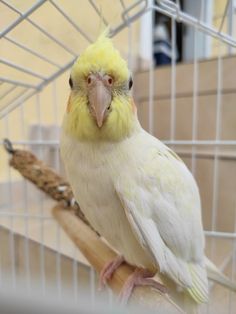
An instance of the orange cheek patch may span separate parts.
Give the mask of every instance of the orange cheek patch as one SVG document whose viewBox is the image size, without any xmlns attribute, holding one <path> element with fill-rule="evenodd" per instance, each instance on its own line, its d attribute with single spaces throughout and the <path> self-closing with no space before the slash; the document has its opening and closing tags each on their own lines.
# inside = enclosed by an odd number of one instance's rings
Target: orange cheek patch
<svg viewBox="0 0 236 314">
<path fill-rule="evenodd" d="M 66 111 L 68 114 L 71 110 L 71 96 L 70 95 L 67 102 L 67 106 Z"/>
</svg>

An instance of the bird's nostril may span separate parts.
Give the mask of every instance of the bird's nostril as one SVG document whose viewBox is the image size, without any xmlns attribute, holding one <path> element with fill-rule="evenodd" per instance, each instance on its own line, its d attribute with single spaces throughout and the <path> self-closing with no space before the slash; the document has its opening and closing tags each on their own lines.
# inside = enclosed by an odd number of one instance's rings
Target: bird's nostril
<svg viewBox="0 0 236 314">
<path fill-rule="evenodd" d="M 88 85 L 92 84 L 93 80 L 93 79 L 90 74 L 87 78 L 87 83 Z"/>
</svg>

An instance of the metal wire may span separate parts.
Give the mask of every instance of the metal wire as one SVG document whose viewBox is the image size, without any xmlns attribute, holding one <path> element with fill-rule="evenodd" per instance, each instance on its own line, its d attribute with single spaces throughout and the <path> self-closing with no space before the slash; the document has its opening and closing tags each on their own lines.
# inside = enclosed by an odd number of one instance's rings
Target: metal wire
<svg viewBox="0 0 236 314">
<path fill-rule="evenodd" d="M 170 138 L 173 142 L 175 138 L 176 125 L 175 120 L 176 122 L 176 50 L 176 28 L 175 19 L 171 17 L 171 105 L 170 124 Z"/>
<path fill-rule="evenodd" d="M 182 11 L 178 11 L 178 17 L 180 21 L 185 23 L 187 25 L 191 26 L 195 26 L 200 30 L 204 32 L 204 33 L 213 37 L 220 41 L 230 45 L 234 47 L 236 47 L 236 40 L 226 34 L 222 33 L 220 33 L 212 27 L 208 25 L 194 17 Z M 176 9 L 170 8 L 172 7 L 165 6 L 162 8 L 158 6 L 154 6 L 153 9 L 168 16 L 177 18 L 177 14 Z"/>
<path fill-rule="evenodd" d="M 15 69 L 30 75 L 43 80 L 46 79 L 45 77 L 31 70 L 26 68 L 13 63 L 13 62 L 8 61 L 4 59 L 1 59 L 0 62 L 1 63 L 14 68 Z"/>
<path fill-rule="evenodd" d="M 48 59 L 47 57 L 30 48 L 16 40 L 8 36 L 5 36 L 4 39 L 19 47 L 33 55 L 50 64 L 58 68 L 60 68 L 60 65 L 53 60 Z"/>
<path fill-rule="evenodd" d="M 217 90 L 216 111 L 216 130 L 215 139 L 216 141 L 220 139 L 221 133 L 221 115 L 222 117 L 221 105 L 222 97 L 221 99 L 222 79 L 222 66 L 221 47 L 219 47 L 219 51 L 217 67 L 218 70 L 217 75 Z M 216 230 L 217 224 L 217 210 L 219 182 L 219 162 L 218 155 L 219 151 L 217 146 L 215 147 L 214 156 L 214 160 L 213 181 L 213 192 L 212 213 L 212 230 Z"/>
<path fill-rule="evenodd" d="M 222 16 L 220 25 L 218 30 L 219 34 L 222 30 L 225 20 L 228 10 L 231 0 L 227 0 L 224 11 L 223 16 Z"/>
<path fill-rule="evenodd" d="M 154 133 L 154 120 L 153 116 L 154 106 L 154 69 L 153 50 L 153 31 L 154 19 L 154 15 L 152 11 L 148 13 L 150 14 L 151 27 L 150 32 L 150 36 L 149 40 L 151 40 L 151 42 L 150 47 L 151 45 L 150 54 L 150 58 L 149 75 L 148 80 L 149 78 L 149 92 L 148 111 L 148 123 L 149 127 L 148 129 L 151 135 L 152 134 Z"/>
<path fill-rule="evenodd" d="M 35 88 L 36 90 L 27 92 L 27 95 L 21 96 L 21 98 L 10 104 L 9 105 L 8 107 L 3 110 L 0 110 L 0 119 L 4 118 L 7 115 L 13 110 L 19 106 L 22 102 L 24 102 L 36 94 L 37 94 L 38 91 L 42 89 L 55 79 L 62 74 L 71 67 L 75 60 L 73 57 L 73 60 L 68 63 L 64 66 L 60 68 L 61 69 L 53 74 L 38 86 L 33 86 L 33 87 L 29 85 L 29 87 Z M 25 86 L 29 84 L 23 84 L 19 83 L 18 85 Z M 6 80 L 0 77 L 0 82 L 2 79 L 2 81 Z"/>
<path fill-rule="evenodd" d="M 25 95 L 28 91 L 26 88 L 18 92 L 18 94 L 13 97 L 5 104 L 1 105 L 1 109 L 8 108 L 9 104 L 10 104 L 15 101 L 19 99 L 21 97 Z"/>
<path fill-rule="evenodd" d="M 231 277 L 232 281 L 235 281 L 236 275 L 236 238 L 235 238 L 233 243 L 232 254 L 232 268 Z M 234 297 L 235 297 L 233 292 L 231 292 L 230 295 L 229 303 L 229 307 L 228 312 L 233 314 L 234 309 L 233 304 Z M 236 199 L 235 201 L 235 207 L 234 216 L 235 214 L 234 221 L 234 231 L 236 234 Z"/>
<path fill-rule="evenodd" d="M 92 40 L 88 34 L 87 34 L 72 20 L 63 10 L 57 3 L 54 2 L 56 1 L 50 0 L 51 4 L 61 13 L 64 17 L 75 29 L 76 30 L 89 42 L 90 42 L 91 44 Z"/>
<path fill-rule="evenodd" d="M 29 16 L 36 10 L 45 2 L 48 0 L 40 0 L 34 4 L 29 10 L 22 14 L 23 13 L 20 13 L 20 17 L 17 19 L 4 30 L 0 33 L 0 38 L 4 37 L 5 36 L 20 23 Z M 8 2 L 1 0 L 1 2 L 5 4 L 7 6 L 12 9 L 12 7 Z"/>
<path fill-rule="evenodd" d="M 9 227 L 10 225 L 9 232 L 9 252 L 11 259 L 10 258 L 11 266 L 11 271 L 12 287 L 16 289 L 16 250 L 14 232 L 14 216 L 9 216 Z M 12 175 L 10 167 L 8 169 L 8 198 L 9 210 L 11 211 L 13 210 L 12 185 Z M 8 116 L 5 120 L 5 130 L 6 136 L 10 137 L 9 136 L 9 118 Z"/>
<path fill-rule="evenodd" d="M 13 86 L 11 87 L 1 95 L 0 94 L 0 99 L 3 100 L 3 98 L 13 91 L 14 90 L 15 90 L 17 86 Z"/>
<path fill-rule="evenodd" d="M 37 86 L 35 85 L 33 85 L 19 81 L 10 79 L 4 77 L 0 77 L 0 81 L 3 83 L 7 83 L 12 84 L 18 86 L 20 86 L 28 88 L 37 89 Z"/>
<path fill-rule="evenodd" d="M 46 36 L 51 39 L 51 40 L 57 44 L 69 53 L 74 56 L 76 56 L 76 53 L 75 53 L 62 42 L 55 37 L 43 28 L 38 24 L 36 23 L 31 19 L 27 16 L 26 15 L 25 20 L 26 20 L 33 26 Z M 15 7 L 4 0 L 1 0 L 1 2 L 2 2 L 11 9 L 15 12 L 22 16 L 22 13 Z"/>
<path fill-rule="evenodd" d="M 193 52 L 194 50 L 193 61 L 193 96 L 192 115 L 192 139 L 194 142 L 197 138 L 197 132 L 198 112 L 198 65 L 197 46 L 197 30 L 195 26 L 194 31 L 194 47 Z M 192 152 L 191 169 L 193 174 L 195 175 L 196 171 L 196 146 L 192 146 Z"/>
<path fill-rule="evenodd" d="M 90 3 L 92 7 L 98 15 L 102 20 L 105 25 L 108 26 L 108 22 L 107 21 L 102 14 L 102 11 L 101 13 L 98 7 L 97 7 L 93 0 L 89 0 L 89 4 Z"/>
<path fill-rule="evenodd" d="M 40 274 L 41 286 L 41 290 L 44 296 L 46 293 L 46 283 L 45 262 L 45 247 L 44 226 L 44 221 L 42 218 L 40 221 Z M 41 109 L 40 96 L 41 95 L 37 94 L 35 100 L 35 104 L 39 129 L 38 137 L 41 141 L 43 140 L 42 131 L 42 124 Z M 38 199 L 39 205 L 38 215 L 42 216 L 46 215 L 44 213 L 44 201 L 42 193 L 41 192 L 38 196 L 39 200 Z M 39 158 L 43 159 L 43 152 L 40 146 L 39 154 Z"/>
<path fill-rule="evenodd" d="M 29 251 L 30 253 L 29 240 L 29 216 L 28 195 L 28 188 L 26 180 L 23 180 L 23 189 L 24 209 L 24 249 L 25 269 L 26 285 L 28 293 L 30 292 L 31 282 L 30 283 L 31 277 L 30 256 Z M 23 122 L 21 126 L 23 138 L 27 137 L 26 136 L 25 123 L 25 118 L 24 105 L 23 103 L 20 107 L 20 113 L 19 111 L 21 121 Z"/>
</svg>

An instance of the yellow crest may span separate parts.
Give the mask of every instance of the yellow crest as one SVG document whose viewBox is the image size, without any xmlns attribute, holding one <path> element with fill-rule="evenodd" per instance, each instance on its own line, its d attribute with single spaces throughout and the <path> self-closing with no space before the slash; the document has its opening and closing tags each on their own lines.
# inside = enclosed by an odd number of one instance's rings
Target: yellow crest
<svg viewBox="0 0 236 314">
<path fill-rule="evenodd" d="M 88 46 L 86 50 L 80 55 L 74 64 L 71 73 L 72 77 L 85 77 L 92 72 L 103 71 L 112 76 L 115 76 L 119 83 L 125 81 L 129 78 L 129 72 L 126 61 L 122 58 L 119 52 L 113 45 L 112 40 L 108 36 L 108 29 L 102 33 L 94 43 Z"/>
</svg>

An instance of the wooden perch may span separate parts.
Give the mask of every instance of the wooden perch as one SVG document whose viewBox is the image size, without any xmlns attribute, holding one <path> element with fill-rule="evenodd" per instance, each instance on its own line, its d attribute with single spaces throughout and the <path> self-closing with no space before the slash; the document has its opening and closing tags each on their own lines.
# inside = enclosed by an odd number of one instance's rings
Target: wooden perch
<svg viewBox="0 0 236 314">
<path fill-rule="evenodd" d="M 12 156 L 10 160 L 10 165 L 20 172 L 22 176 L 29 180 L 48 195 L 59 202 L 52 210 L 53 215 L 57 221 L 95 269 L 99 273 L 106 263 L 114 258 L 116 254 L 98 235 L 91 227 L 77 204 L 72 205 L 70 202 L 73 197 L 70 185 L 62 178 L 51 169 L 46 166 L 43 162 L 38 160 L 31 152 L 24 150 L 14 150 L 9 140 L 5 140 L 4 145 L 6 149 Z M 174 303 L 170 297 L 159 293 L 151 287 L 137 287 L 134 292 L 131 298 L 132 303 L 158 310 L 159 313 L 183 313 L 183 311 Z M 134 268 L 124 262 L 115 273 L 109 284 L 109 285 L 115 293 L 119 293 L 128 276 L 132 274 Z M 182 302 L 177 303 L 182 305 Z"/>
<path fill-rule="evenodd" d="M 98 273 L 101 271 L 105 264 L 116 257 L 116 253 L 106 245 L 104 241 L 81 220 L 76 218 L 74 214 L 63 207 L 63 204 L 57 204 L 53 210 L 53 215 L 68 235 L 77 246 Z M 184 313 L 171 300 L 168 296 L 160 294 L 155 290 L 148 286 L 144 287 L 137 287 L 134 291 L 130 300 L 132 304 L 139 305 L 153 309 L 158 310 L 159 313 Z M 117 295 L 119 293 L 124 283 L 134 270 L 135 268 L 125 263 L 119 267 L 108 284 Z"/>
</svg>

